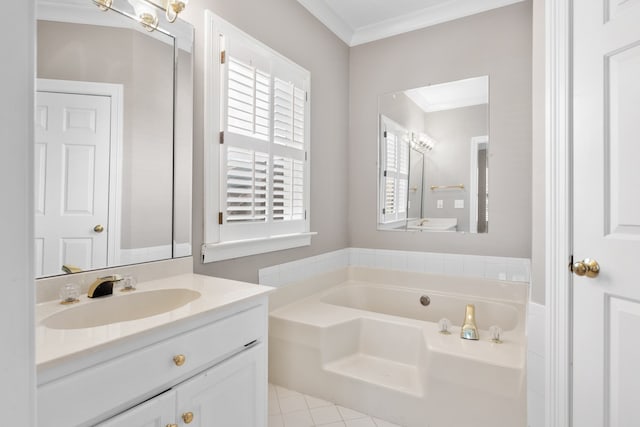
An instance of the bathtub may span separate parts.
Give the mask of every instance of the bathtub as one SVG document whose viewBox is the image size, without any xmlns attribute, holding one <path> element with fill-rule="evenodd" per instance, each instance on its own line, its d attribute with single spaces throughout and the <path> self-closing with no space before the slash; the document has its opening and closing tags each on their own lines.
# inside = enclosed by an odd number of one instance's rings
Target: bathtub
<svg viewBox="0 0 640 427">
<path fill-rule="evenodd" d="M 272 382 L 355 409 L 406 427 L 524 427 L 526 423 L 526 369 L 525 310 L 528 290 L 526 284 L 467 278 L 350 267 L 341 271 L 289 286 L 283 293 L 292 292 L 297 298 L 276 298 L 270 315 L 269 338 L 269 375 Z M 460 340 L 459 334 L 465 308 L 468 303 L 474 303 L 480 341 Z M 488 330 L 494 324 L 503 329 L 502 343 L 491 343 Z M 451 321 L 450 336 L 439 333 L 438 321 L 444 317 Z M 425 307 L 420 301 L 421 296 L 428 296 L 431 302 Z M 310 291 L 300 299 L 305 288 Z"/>
<path fill-rule="evenodd" d="M 409 221 L 407 225 L 407 229 L 417 230 L 449 232 L 457 230 L 457 218 L 423 218 Z"/>
</svg>

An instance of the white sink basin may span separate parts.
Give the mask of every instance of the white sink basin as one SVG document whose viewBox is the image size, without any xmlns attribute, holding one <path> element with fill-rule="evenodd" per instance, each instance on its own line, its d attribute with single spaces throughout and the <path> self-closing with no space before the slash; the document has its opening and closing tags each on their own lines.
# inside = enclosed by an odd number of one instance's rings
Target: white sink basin
<svg viewBox="0 0 640 427">
<path fill-rule="evenodd" d="M 104 297 L 61 311 L 43 319 L 42 324 L 50 329 L 82 329 L 144 318 L 168 312 L 183 306 L 195 300 L 201 296 L 199 292 L 189 289 L 163 289 L 140 292 L 136 291 L 129 294 Z"/>
</svg>

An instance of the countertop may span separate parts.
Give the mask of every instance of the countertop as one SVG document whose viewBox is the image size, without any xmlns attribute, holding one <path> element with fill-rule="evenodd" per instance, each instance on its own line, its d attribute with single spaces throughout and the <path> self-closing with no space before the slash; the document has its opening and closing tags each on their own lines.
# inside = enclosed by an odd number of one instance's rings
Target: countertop
<svg viewBox="0 0 640 427">
<path fill-rule="evenodd" d="M 120 352 L 131 350 L 162 338 L 162 334 L 170 336 L 188 330 L 248 308 L 259 299 L 273 290 L 271 287 L 189 273 L 136 284 L 136 293 L 169 288 L 183 288 L 197 291 L 202 295 L 195 300 L 169 312 L 140 319 L 81 329 L 52 329 L 43 325 L 43 320 L 53 314 L 85 304 L 97 304 L 104 298 L 126 298 L 128 294 L 114 289 L 113 295 L 90 300 L 86 295 L 81 295 L 79 304 L 63 305 L 58 301 L 51 301 L 36 305 L 36 364 L 40 383 L 63 374 L 67 369 L 58 369 L 69 363 L 77 368 L 99 362 L 102 357 L 111 357 L 115 351 Z M 46 370 L 60 371 L 55 374 Z"/>
</svg>

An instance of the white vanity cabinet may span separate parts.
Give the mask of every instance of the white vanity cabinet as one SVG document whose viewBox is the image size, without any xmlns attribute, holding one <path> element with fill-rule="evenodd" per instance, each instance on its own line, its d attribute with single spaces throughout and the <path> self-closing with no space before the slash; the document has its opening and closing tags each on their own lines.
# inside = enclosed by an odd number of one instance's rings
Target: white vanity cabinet
<svg viewBox="0 0 640 427">
<path fill-rule="evenodd" d="M 176 425 L 176 404 L 175 390 L 170 390 L 150 400 L 140 404 L 133 408 L 102 423 L 98 424 L 99 427 L 166 427 Z"/>
<path fill-rule="evenodd" d="M 85 427 L 98 425 L 102 427 L 197 426 L 216 427 L 265 427 L 267 410 L 267 294 L 271 288 L 218 281 L 194 276 L 194 281 L 216 284 L 209 296 L 201 286 L 202 298 L 190 308 L 193 313 L 149 328 L 141 332 L 125 335 L 123 324 L 80 330 L 55 331 L 40 327 L 37 332 L 59 342 L 66 340 L 70 346 L 88 338 L 117 331 L 119 338 L 95 347 L 87 346 L 85 351 L 57 359 L 46 365 L 38 365 L 38 427 Z M 142 320 L 133 326 L 140 329 Z"/>
<path fill-rule="evenodd" d="M 180 384 L 174 388 L 100 424 L 99 427 L 169 427 L 187 425 L 195 427 L 249 427 L 266 426 L 266 412 L 265 403 L 267 398 L 266 371 L 264 352 L 264 344 L 259 344 Z"/>
</svg>

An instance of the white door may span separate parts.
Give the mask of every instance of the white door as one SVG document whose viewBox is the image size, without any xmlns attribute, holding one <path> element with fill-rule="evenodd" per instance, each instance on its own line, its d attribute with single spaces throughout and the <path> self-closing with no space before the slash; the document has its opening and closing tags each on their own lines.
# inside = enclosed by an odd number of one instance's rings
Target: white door
<svg viewBox="0 0 640 427">
<path fill-rule="evenodd" d="M 185 422 L 190 419 L 189 427 L 266 427 L 267 376 L 265 351 L 262 343 L 241 353 L 176 387 L 178 413 L 180 418 Z"/>
<path fill-rule="evenodd" d="M 635 273 L 640 264 L 640 0 L 574 0 L 574 57 L 573 148 L 574 156 L 573 247 L 574 261 L 592 258 L 600 264 L 600 274 L 594 278 L 574 276 L 573 285 L 573 398 L 573 427 L 640 427 L 640 280 Z"/>
<path fill-rule="evenodd" d="M 111 97 L 38 91 L 36 102 L 35 133 L 35 198 L 36 276 L 60 275 L 62 264 L 70 264 L 86 270 L 107 266 L 107 233 L 109 194 L 110 119 Z"/>
<path fill-rule="evenodd" d="M 100 423 L 95 427 L 165 427 L 173 425 L 177 425 L 177 421 L 175 408 L 176 400 L 176 393 L 170 390 L 109 419 L 104 422 Z"/>
</svg>

